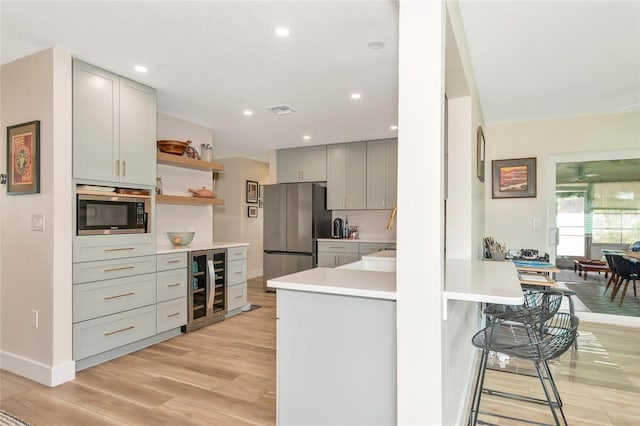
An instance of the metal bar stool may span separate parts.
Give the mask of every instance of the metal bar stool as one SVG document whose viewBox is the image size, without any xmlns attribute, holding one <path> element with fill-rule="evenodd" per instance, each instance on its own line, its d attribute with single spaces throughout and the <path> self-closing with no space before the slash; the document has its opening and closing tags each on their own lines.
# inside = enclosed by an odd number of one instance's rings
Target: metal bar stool
<svg viewBox="0 0 640 426">
<path fill-rule="evenodd" d="M 480 404 L 482 393 L 529 402 L 548 405 L 553 416 L 556 425 L 567 424 L 562 407 L 562 402 L 548 365 L 548 360 L 556 358 L 569 349 L 575 338 L 579 320 L 575 315 L 557 312 L 564 294 L 552 290 L 525 295 L 525 305 L 516 307 L 495 305 L 487 307 L 486 312 L 491 318 L 488 326 L 478 332 L 472 339 L 473 345 L 483 350 L 479 367 L 468 421 L 468 425 L 483 424 L 491 424 L 478 419 L 479 414 L 536 424 L 540 423 L 489 412 L 480 411 Z M 511 393 L 497 391 L 485 388 L 484 383 L 488 357 L 491 351 L 500 352 L 513 357 L 531 360 L 534 364 L 546 398 L 545 400 Z"/>
</svg>

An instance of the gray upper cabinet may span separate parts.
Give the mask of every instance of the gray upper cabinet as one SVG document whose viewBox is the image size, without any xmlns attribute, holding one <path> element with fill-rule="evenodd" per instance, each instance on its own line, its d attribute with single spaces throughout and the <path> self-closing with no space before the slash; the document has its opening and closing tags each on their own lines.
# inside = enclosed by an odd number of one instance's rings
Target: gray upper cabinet
<svg viewBox="0 0 640 426">
<path fill-rule="evenodd" d="M 154 185 L 156 170 L 156 90 L 74 59 L 73 69 L 73 178 L 119 183 Z"/>
<path fill-rule="evenodd" d="M 386 139 L 367 142 L 367 209 L 389 209 L 396 207 L 397 197 L 397 139 Z"/>
<path fill-rule="evenodd" d="M 326 181 L 327 177 L 327 151 L 325 145 L 300 148 L 293 148 L 278 150 L 277 154 L 278 168 L 278 183 L 305 182 L 309 182 Z"/>
<path fill-rule="evenodd" d="M 327 208 L 331 210 L 350 209 L 367 209 L 367 142 L 355 142 L 353 143 L 327 145 Z"/>
</svg>

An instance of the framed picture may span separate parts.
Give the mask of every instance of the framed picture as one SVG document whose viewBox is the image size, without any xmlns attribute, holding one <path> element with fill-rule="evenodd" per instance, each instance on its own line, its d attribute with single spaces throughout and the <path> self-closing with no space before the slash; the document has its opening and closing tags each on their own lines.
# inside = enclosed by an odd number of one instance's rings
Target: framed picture
<svg viewBox="0 0 640 426">
<path fill-rule="evenodd" d="M 248 206 L 248 217 L 253 218 L 257 218 L 258 216 L 258 207 L 256 206 Z"/>
<path fill-rule="evenodd" d="M 259 194 L 258 198 L 261 199 L 265 198 L 264 197 L 264 185 L 260 185 L 259 188 Z"/>
<path fill-rule="evenodd" d="M 258 182 L 254 181 L 251 181 L 247 180 L 246 183 L 246 202 L 249 203 L 257 203 L 258 201 Z"/>
<path fill-rule="evenodd" d="M 477 176 L 480 181 L 484 183 L 485 177 L 485 149 L 486 151 L 485 144 L 485 140 L 482 127 L 480 125 L 477 130 Z"/>
<path fill-rule="evenodd" d="M 259 200 L 259 208 L 263 208 L 264 206 L 264 200 L 265 199 L 261 198 Z"/>
<path fill-rule="evenodd" d="M 40 193 L 40 121 L 33 121 L 25 123 L 7 127 L 7 169 L 8 177 L 7 194 L 12 195 Z"/>
<path fill-rule="evenodd" d="M 531 198 L 536 197 L 536 158 L 524 158 L 520 159 L 492 160 L 492 198 Z"/>
</svg>

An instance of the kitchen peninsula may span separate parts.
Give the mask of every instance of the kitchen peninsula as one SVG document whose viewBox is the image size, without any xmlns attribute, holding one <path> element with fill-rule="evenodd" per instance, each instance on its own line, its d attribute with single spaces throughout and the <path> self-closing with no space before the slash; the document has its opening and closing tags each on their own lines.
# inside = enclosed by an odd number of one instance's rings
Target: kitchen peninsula
<svg viewBox="0 0 640 426">
<path fill-rule="evenodd" d="M 334 268 L 317 268 L 269 280 L 267 286 L 277 290 L 277 423 L 281 425 L 304 424 L 336 424 L 367 425 L 396 424 L 396 297 L 395 250 L 386 250 L 363 256 L 362 260 Z M 447 260 L 447 274 L 443 296 L 443 313 L 446 320 L 447 300 L 523 304 L 522 293 L 514 265 L 509 262 L 489 262 L 465 260 Z M 473 323 L 468 325 L 475 328 L 479 324 Z"/>
</svg>

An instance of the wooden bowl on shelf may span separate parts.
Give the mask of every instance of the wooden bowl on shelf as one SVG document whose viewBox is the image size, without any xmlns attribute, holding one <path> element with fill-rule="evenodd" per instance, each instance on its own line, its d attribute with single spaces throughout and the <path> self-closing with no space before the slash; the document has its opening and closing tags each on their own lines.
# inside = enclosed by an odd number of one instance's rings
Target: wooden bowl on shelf
<svg viewBox="0 0 640 426">
<path fill-rule="evenodd" d="M 182 156 L 187 148 L 191 141 L 187 141 L 185 142 L 181 141 L 169 140 L 158 140 L 157 143 L 158 149 L 162 152 L 170 154 Z"/>
</svg>

